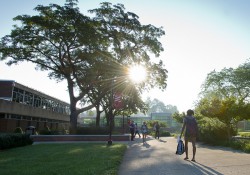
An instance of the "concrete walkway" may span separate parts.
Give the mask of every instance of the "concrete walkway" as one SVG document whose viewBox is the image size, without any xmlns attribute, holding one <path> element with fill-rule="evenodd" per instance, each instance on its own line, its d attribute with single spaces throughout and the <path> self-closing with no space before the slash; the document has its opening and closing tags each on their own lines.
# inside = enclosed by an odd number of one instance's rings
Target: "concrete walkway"
<svg viewBox="0 0 250 175">
<path fill-rule="evenodd" d="M 197 144 L 197 149 L 196 162 L 182 160 L 184 159 L 184 155 L 175 155 L 177 144 L 176 139 L 171 137 L 164 137 L 157 140 L 149 136 L 146 143 L 142 144 L 142 139 L 137 137 L 134 141 L 129 141 L 128 148 L 126 152 L 119 170 L 119 175 L 225 175 L 250 175 L 250 154 L 245 153 L 228 148 L 220 147 L 215 147 L 209 146 L 202 144 Z M 192 146 L 189 142 L 189 158 L 192 159 Z"/>
</svg>

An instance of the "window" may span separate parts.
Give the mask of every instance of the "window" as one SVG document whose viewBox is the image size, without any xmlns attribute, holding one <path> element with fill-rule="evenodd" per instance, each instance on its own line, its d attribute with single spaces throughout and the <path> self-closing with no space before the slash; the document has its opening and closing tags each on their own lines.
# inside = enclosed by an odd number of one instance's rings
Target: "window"
<svg viewBox="0 0 250 175">
<path fill-rule="evenodd" d="M 32 106 L 36 107 L 40 107 L 41 105 L 41 98 L 39 96 L 35 95 L 34 96 L 34 105 Z"/>
<path fill-rule="evenodd" d="M 24 99 L 24 91 L 15 87 L 14 86 L 13 93 L 13 100 L 14 102 L 23 103 Z"/>
<path fill-rule="evenodd" d="M 28 105 L 32 105 L 33 103 L 33 94 L 28 92 L 25 92 L 24 99 L 24 103 Z"/>
</svg>

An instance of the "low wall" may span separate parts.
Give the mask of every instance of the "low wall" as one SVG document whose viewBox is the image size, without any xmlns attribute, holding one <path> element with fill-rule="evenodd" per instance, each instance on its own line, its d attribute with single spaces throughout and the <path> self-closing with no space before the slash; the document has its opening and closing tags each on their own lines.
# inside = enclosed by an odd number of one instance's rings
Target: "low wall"
<svg viewBox="0 0 250 175">
<path fill-rule="evenodd" d="M 31 135 L 30 137 L 32 138 L 34 142 L 45 142 L 66 141 L 108 141 L 109 139 L 109 135 Z M 112 135 L 111 139 L 113 140 L 111 141 L 129 141 L 130 139 L 130 135 L 128 134 L 124 135 Z"/>
<path fill-rule="evenodd" d="M 246 140 L 250 140 L 250 137 L 245 137 L 237 136 L 233 136 L 232 139 L 235 140 L 241 140 L 239 139 Z"/>
</svg>

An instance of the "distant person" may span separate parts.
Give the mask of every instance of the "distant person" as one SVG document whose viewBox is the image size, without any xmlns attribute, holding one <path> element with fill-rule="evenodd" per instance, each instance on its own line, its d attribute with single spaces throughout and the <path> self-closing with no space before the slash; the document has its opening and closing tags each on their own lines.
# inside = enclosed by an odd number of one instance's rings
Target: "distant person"
<svg viewBox="0 0 250 175">
<path fill-rule="evenodd" d="M 143 121 L 143 125 L 141 127 L 142 136 L 143 140 L 143 143 L 146 142 L 146 137 L 148 132 L 148 128 L 145 121 L 144 123 Z"/>
<path fill-rule="evenodd" d="M 155 134 L 155 139 L 158 138 L 159 140 L 160 130 L 160 126 L 158 122 L 156 122 L 154 126 Z"/>
<path fill-rule="evenodd" d="M 138 134 L 140 139 L 141 137 L 139 131 L 139 129 L 137 123 L 135 123 L 135 137 L 137 133 Z"/>
<path fill-rule="evenodd" d="M 131 137 L 131 141 L 134 141 L 135 133 L 135 126 L 134 121 L 131 121 L 131 122 L 129 126 Z"/>
<path fill-rule="evenodd" d="M 193 161 L 195 162 L 196 148 L 196 140 L 198 133 L 198 125 L 196 120 L 194 116 L 194 111 L 190 109 L 187 112 L 187 116 L 184 117 L 182 129 L 180 137 L 182 137 L 182 135 L 185 128 L 184 138 L 185 142 L 185 150 L 186 158 L 185 156 L 184 160 L 188 160 L 189 159 L 188 154 L 188 143 L 189 141 L 192 142 L 193 151 L 193 155 L 192 160 Z"/>
</svg>

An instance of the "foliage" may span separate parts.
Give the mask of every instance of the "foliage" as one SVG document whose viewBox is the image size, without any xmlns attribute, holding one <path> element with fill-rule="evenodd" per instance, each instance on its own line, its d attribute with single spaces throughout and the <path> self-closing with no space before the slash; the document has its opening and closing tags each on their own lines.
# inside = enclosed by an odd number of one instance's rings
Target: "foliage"
<svg viewBox="0 0 250 175">
<path fill-rule="evenodd" d="M 16 129 L 15 127 L 14 133 L 18 133 L 23 134 L 23 131 L 21 127 L 17 127 Z"/>
<path fill-rule="evenodd" d="M 218 142 L 221 142 L 228 141 L 228 129 L 226 125 L 215 118 L 210 118 L 204 117 L 203 119 L 199 120 L 199 140 L 207 143 L 214 144 Z M 237 133 L 235 128 L 231 128 L 229 129 L 230 135 L 236 135 L 236 133 Z"/>
<path fill-rule="evenodd" d="M 250 153 L 250 140 L 242 140 L 240 139 L 238 140 L 238 139 L 231 142 L 230 143 L 230 147 L 234 148 L 235 149 L 241 150 L 245 152 Z"/>
<path fill-rule="evenodd" d="M 108 135 L 109 133 L 109 128 L 107 127 L 98 127 L 92 126 L 94 127 L 79 127 L 77 128 L 77 132 L 76 132 L 77 134 L 86 135 Z"/>
<path fill-rule="evenodd" d="M 250 132 L 239 132 L 239 135 L 242 137 L 250 137 Z"/>
<path fill-rule="evenodd" d="M 211 97 L 201 99 L 197 107 L 197 111 L 198 109 L 202 115 L 207 117 L 216 118 L 218 119 L 226 125 L 228 133 L 228 139 L 232 138 L 229 130 L 233 127 L 236 128 L 237 122 L 243 119 L 248 110 L 248 105 L 238 103 L 236 98 L 234 97 L 220 99 L 216 96 L 209 96 Z"/>
<path fill-rule="evenodd" d="M 161 131 L 160 134 L 161 137 L 167 137 L 171 136 L 171 133 L 168 131 Z"/>
<path fill-rule="evenodd" d="M 172 114 L 173 119 L 177 120 L 176 121 L 176 122 L 181 123 L 183 123 L 183 120 L 185 116 L 185 115 L 184 111 L 183 113 L 175 112 L 176 113 Z"/>
<path fill-rule="evenodd" d="M 147 127 L 150 129 L 152 129 L 154 126 L 156 122 L 158 122 L 161 128 L 166 127 L 167 127 L 167 124 L 161 121 L 155 120 L 149 120 L 145 123 L 147 123 Z"/>
<path fill-rule="evenodd" d="M 39 133 L 41 135 L 53 135 L 54 133 L 53 134 L 48 126 L 45 126 L 44 129 L 40 130 Z"/>
<path fill-rule="evenodd" d="M 218 119 L 226 125 L 228 137 L 229 141 L 231 138 L 231 131 L 229 130 L 236 128 L 237 122 L 245 119 L 249 119 L 250 115 L 250 105 L 249 101 L 250 97 L 250 91 L 249 87 L 250 83 L 250 64 L 249 59 L 247 62 L 237 67 L 236 69 L 230 68 L 229 69 L 225 68 L 219 72 L 213 71 L 209 73 L 203 86 L 202 97 L 199 101 L 196 106 L 196 110 L 204 117 L 209 117 Z"/>
<path fill-rule="evenodd" d="M 148 97 L 145 103 L 148 105 L 148 112 L 147 112 L 149 116 L 152 113 L 157 113 L 161 112 L 168 113 L 172 113 L 172 114 L 176 112 L 178 112 L 177 107 L 175 106 L 170 105 L 166 105 L 161 101 L 155 98 L 152 100 L 149 98 Z"/>
<path fill-rule="evenodd" d="M 0 137 L 0 149 L 7 149 L 17 147 L 29 145 L 33 143 L 33 142 L 30 137 L 29 135 L 25 134 L 16 133 L 14 134 L 1 134 Z"/>
<path fill-rule="evenodd" d="M 167 137 L 171 136 L 171 133 L 169 131 L 161 130 L 160 129 L 159 136 L 162 137 Z M 150 135 L 154 137 L 155 135 L 155 131 L 151 130 L 149 134 Z"/>
<path fill-rule="evenodd" d="M 114 144 L 111 146 L 106 146 L 105 144 L 91 143 L 69 143 L 67 144 L 38 144 L 20 148 L 8 150 L 1 152 L 0 161 L 0 174 L 3 175 L 15 174 L 22 175 L 35 175 L 54 174 L 67 175 L 71 174 L 78 175 L 87 174 L 85 175 L 95 174 L 110 175 L 114 175 L 118 174 L 118 169 L 123 157 L 124 153 L 127 148 L 125 144 Z"/>
<path fill-rule="evenodd" d="M 163 63 L 160 59 L 157 64 L 157 60 L 151 61 L 150 56 L 158 57 L 160 53 L 163 49 L 161 44 L 158 40 L 161 36 L 165 34 L 163 30 L 152 25 L 143 25 L 139 22 L 139 18 L 135 13 L 125 11 L 125 7 L 121 4 L 113 5 L 107 2 L 101 3 L 101 7 L 88 11 L 95 15 L 94 20 L 99 23 L 101 23 L 103 28 L 100 30 L 104 36 L 108 36 L 110 42 L 108 46 L 110 52 L 113 57 L 110 57 L 109 62 L 112 61 L 109 69 L 103 70 L 103 65 L 100 65 L 99 69 L 101 73 L 93 87 L 91 90 L 92 92 L 89 96 L 90 100 L 97 102 L 104 110 L 107 119 L 107 123 L 109 123 L 115 115 L 130 115 L 133 113 L 141 112 L 145 113 L 147 107 L 142 100 L 140 95 L 144 89 L 149 89 L 156 86 L 163 90 L 166 86 L 167 70 L 163 68 Z M 147 80 L 136 85 L 132 80 L 128 78 L 128 71 L 130 67 L 139 64 L 145 67 L 147 71 Z M 114 109 L 113 102 L 115 92 L 121 93 L 123 106 L 119 109 Z M 102 95 L 104 91 L 106 92 L 105 96 L 98 101 L 96 99 Z M 96 106 L 98 112 L 100 106 Z M 102 88 L 106 86 L 106 89 Z"/>
<path fill-rule="evenodd" d="M 203 94 L 212 93 L 210 92 L 214 93 L 219 97 L 223 98 L 230 97 L 237 97 L 238 102 L 249 102 L 250 98 L 249 96 L 250 94 L 250 88 L 249 90 L 250 84 L 250 59 L 246 61 L 246 62 L 234 69 L 232 68 L 225 68 L 218 72 L 214 71 L 213 71 L 208 74 L 204 84 L 203 85 Z"/>
</svg>

